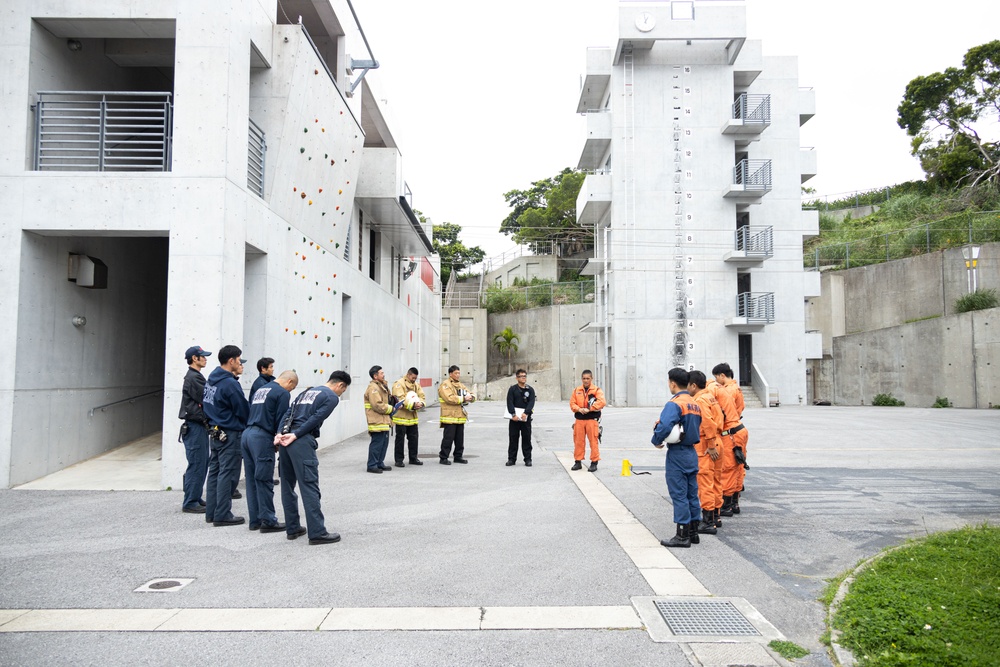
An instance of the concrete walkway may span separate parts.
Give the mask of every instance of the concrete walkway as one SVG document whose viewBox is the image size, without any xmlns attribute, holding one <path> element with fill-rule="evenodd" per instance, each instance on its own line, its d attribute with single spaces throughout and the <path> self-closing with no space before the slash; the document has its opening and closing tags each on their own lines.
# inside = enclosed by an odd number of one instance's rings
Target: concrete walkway
<svg viewBox="0 0 1000 667">
<path fill-rule="evenodd" d="M 990 519 L 1000 513 L 1000 450 L 992 446 L 1000 412 L 879 408 L 788 408 L 747 411 L 751 465 L 742 514 L 689 550 L 667 551 L 657 541 L 673 531 L 662 473 L 622 478 L 621 459 L 649 467 L 662 466 L 662 454 L 646 443 L 657 409 L 607 410 L 600 470 L 572 472 L 569 410 L 559 403 L 538 406 L 534 467 L 506 467 L 506 426 L 499 403 L 473 405 L 467 433 L 467 466 L 437 464 L 437 424 L 423 424 L 421 454 L 426 463 L 375 476 L 364 473 L 367 436 L 352 438 L 320 452 L 320 479 L 328 528 L 345 536 L 340 544 L 319 546 L 236 528 L 211 528 L 198 515 L 180 514 L 180 492 L 0 491 L 0 565 L 6 584 L 0 591 L 0 664 L 242 663 L 273 658 L 287 663 L 374 664 L 540 664 L 774 665 L 783 663 L 764 648 L 771 638 L 787 638 L 814 651 L 794 664 L 829 665 L 817 638 L 823 633 L 822 608 L 815 600 L 825 581 L 864 557 L 912 535 Z M 686 610 L 706 602 L 736 612 L 756 635 L 673 634 L 658 608 Z M 184 584 L 158 592 L 136 592 L 158 577 Z"/>
</svg>

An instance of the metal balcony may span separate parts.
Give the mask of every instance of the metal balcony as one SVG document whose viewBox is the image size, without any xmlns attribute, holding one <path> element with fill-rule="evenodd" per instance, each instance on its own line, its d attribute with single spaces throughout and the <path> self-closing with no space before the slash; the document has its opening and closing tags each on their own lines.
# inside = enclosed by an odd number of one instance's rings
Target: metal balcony
<svg viewBox="0 0 1000 667">
<path fill-rule="evenodd" d="M 262 198 L 264 197 L 264 186 L 266 145 L 264 131 L 250 118 L 248 137 L 248 161 L 247 186 L 250 191 Z"/>
<path fill-rule="evenodd" d="M 737 135 L 738 142 L 747 143 L 760 137 L 758 136 L 771 124 L 771 95 L 752 95 L 745 93 L 741 93 L 732 106 L 732 117 L 722 129 L 724 135 Z"/>
<path fill-rule="evenodd" d="M 34 171 L 169 171 L 171 165 L 172 111 L 170 92 L 41 91 L 35 107 Z"/>
<path fill-rule="evenodd" d="M 726 319 L 725 326 L 740 332 L 754 332 L 763 330 L 765 325 L 773 324 L 775 320 L 774 305 L 774 292 L 760 293 L 746 292 L 738 295 L 736 302 L 736 316 Z"/>
<path fill-rule="evenodd" d="M 745 159 L 736 164 L 733 170 L 733 182 L 723 195 L 727 198 L 739 199 L 747 202 L 758 200 L 772 189 L 772 165 L 771 160 L 753 160 Z"/>
<path fill-rule="evenodd" d="M 724 261 L 742 267 L 760 266 L 766 259 L 773 257 L 774 247 L 772 226 L 743 226 L 736 230 L 734 249 L 724 254 Z"/>
</svg>

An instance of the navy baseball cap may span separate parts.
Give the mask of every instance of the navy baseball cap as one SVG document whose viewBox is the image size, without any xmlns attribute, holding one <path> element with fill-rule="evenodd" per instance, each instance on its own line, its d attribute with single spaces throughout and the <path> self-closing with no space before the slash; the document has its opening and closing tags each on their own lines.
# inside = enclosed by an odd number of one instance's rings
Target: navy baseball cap
<svg viewBox="0 0 1000 667">
<path fill-rule="evenodd" d="M 206 357 L 211 356 L 212 353 L 204 350 L 199 346 L 192 346 L 187 349 L 184 356 L 188 358 L 196 356 Z"/>
</svg>

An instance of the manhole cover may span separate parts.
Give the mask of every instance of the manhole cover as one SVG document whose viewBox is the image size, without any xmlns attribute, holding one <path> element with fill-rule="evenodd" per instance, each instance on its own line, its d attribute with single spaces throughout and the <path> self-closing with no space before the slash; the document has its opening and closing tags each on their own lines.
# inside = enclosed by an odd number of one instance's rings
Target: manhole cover
<svg viewBox="0 0 1000 667">
<path fill-rule="evenodd" d="M 175 592 L 180 590 L 195 580 L 192 578 L 158 578 L 150 581 L 137 588 L 132 592 Z"/>
<path fill-rule="evenodd" d="M 655 605 L 673 633 L 677 635 L 720 636 L 761 636 L 757 630 L 732 603 L 724 601 L 668 601 L 656 600 Z"/>
</svg>

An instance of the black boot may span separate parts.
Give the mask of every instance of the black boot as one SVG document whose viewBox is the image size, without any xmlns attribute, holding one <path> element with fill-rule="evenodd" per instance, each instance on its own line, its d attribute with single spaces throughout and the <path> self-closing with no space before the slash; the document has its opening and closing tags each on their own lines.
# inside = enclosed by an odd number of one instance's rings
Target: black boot
<svg viewBox="0 0 1000 667">
<path fill-rule="evenodd" d="M 578 470 L 582 469 L 582 463 L 580 460 L 576 460 L 573 465 L 571 469 L 572 470 Z"/>
<path fill-rule="evenodd" d="M 720 517 L 720 509 L 716 508 L 716 509 L 712 511 L 712 519 L 716 528 L 722 527 L 722 523 Z"/>
<path fill-rule="evenodd" d="M 588 471 L 593 473 L 597 471 L 598 463 L 597 461 L 592 461 L 589 467 Z"/>
<path fill-rule="evenodd" d="M 667 547 L 674 548 L 672 547 L 690 548 L 691 544 L 688 534 L 688 525 L 684 524 L 677 524 L 677 530 L 676 535 L 669 540 L 661 540 L 661 545 Z"/>
<path fill-rule="evenodd" d="M 714 519 L 714 512 L 710 510 L 703 510 L 702 514 L 703 514 L 701 522 L 697 523 L 697 527 L 696 529 L 697 533 L 710 534 L 712 535 L 717 534 L 717 530 Z"/>
<path fill-rule="evenodd" d="M 740 492 L 736 492 L 732 497 L 732 510 L 733 514 L 740 514 L 739 500 Z"/>
<path fill-rule="evenodd" d="M 720 515 L 724 517 L 732 517 L 734 513 L 733 514 L 732 507 L 733 497 L 723 495 L 723 504 L 720 510 Z"/>
<path fill-rule="evenodd" d="M 698 521 L 694 520 L 687 524 L 688 528 L 688 534 L 691 544 L 700 544 L 700 538 L 698 534 Z"/>
</svg>

